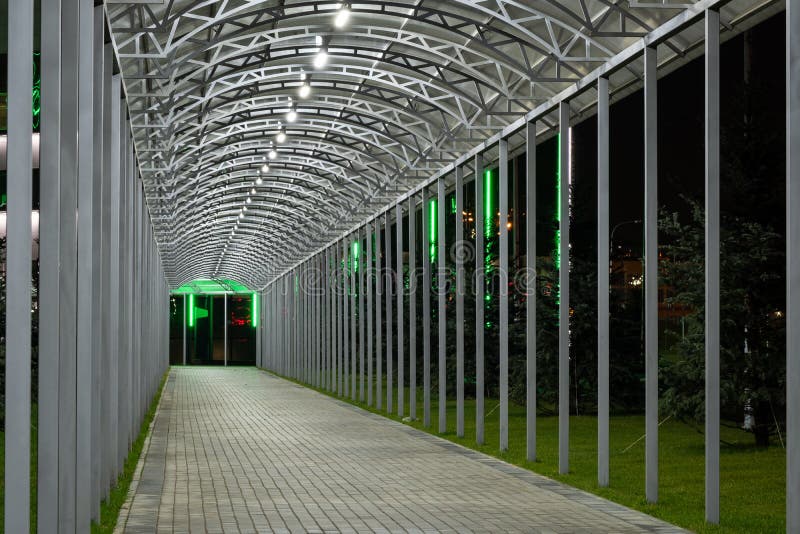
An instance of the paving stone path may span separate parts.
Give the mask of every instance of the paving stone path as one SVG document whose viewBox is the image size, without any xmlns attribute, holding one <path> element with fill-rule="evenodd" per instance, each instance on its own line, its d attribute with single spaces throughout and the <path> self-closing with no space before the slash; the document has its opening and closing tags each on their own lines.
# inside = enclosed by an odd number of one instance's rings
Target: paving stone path
<svg viewBox="0 0 800 534">
<path fill-rule="evenodd" d="M 399 532 L 682 532 L 669 524 L 411 428 L 251 368 L 188 368 L 172 369 L 146 446 L 116 530 L 121 533 Z"/>
</svg>

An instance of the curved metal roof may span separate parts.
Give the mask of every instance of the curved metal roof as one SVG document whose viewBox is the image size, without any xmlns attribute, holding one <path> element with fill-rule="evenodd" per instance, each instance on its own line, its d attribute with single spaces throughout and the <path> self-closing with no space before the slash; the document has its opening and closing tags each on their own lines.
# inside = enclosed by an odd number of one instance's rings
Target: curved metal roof
<svg viewBox="0 0 800 534">
<path fill-rule="evenodd" d="M 108 14 L 122 70 L 137 154 L 153 226 L 169 282 L 175 287 L 196 278 L 237 279 L 252 288 L 261 288 L 276 275 L 408 191 L 531 110 L 573 84 L 667 20 L 692 7 L 694 2 L 594 0 L 442 0 L 333 2 L 233 0 L 170 0 L 160 2 L 109 3 Z M 700 30 L 672 37 L 659 53 L 680 57 L 702 39 Z M 739 0 L 726 5 L 723 19 L 731 23 L 757 3 Z M 618 87 L 636 84 L 640 74 L 630 66 L 614 77 Z M 343 5 L 352 15 L 340 29 L 334 23 Z M 591 107 L 591 96 L 577 96 L 574 111 Z M 320 50 L 327 50 L 327 63 L 314 66 Z M 303 83 L 311 85 L 308 97 L 299 95 Z M 283 130 L 287 139 L 279 143 L 276 135 Z"/>
</svg>

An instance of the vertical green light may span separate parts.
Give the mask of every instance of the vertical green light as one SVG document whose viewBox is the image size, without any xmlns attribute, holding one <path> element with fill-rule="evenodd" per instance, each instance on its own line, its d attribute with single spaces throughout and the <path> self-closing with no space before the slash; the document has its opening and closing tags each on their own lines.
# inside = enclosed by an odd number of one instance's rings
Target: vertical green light
<svg viewBox="0 0 800 534">
<path fill-rule="evenodd" d="M 251 322 L 253 327 L 257 327 L 259 319 L 258 310 L 258 294 L 255 292 L 253 292 L 251 301 L 252 305 L 252 312 L 251 316 L 252 320 Z"/>
<path fill-rule="evenodd" d="M 491 239 L 493 235 L 494 221 L 495 212 L 493 204 L 492 189 L 492 175 L 491 170 L 487 169 L 484 173 L 484 233 L 487 238 Z"/>
<path fill-rule="evenodd" d="M 195 317 L 194 294 L 190 294 L 188 300 L 188 327 L 194 327 L 195 323 Z"/>
<path fill-rule="evenodd" d="M 352 267 L 357 273 L 358 271 L 359 263 L 358 258 L 359 260 L 359 241 L 354 241 L 352 247 Z"/>
<path fill-rule="evenodd" d="M 553 253 L 555 269 L 560 269 L 560 249 L 561 237 L 560 233 L 561 211 L 561 188 L 560 184 L 561 180 L 561 139 L 560 134 L 557 137 L 556 171 L 556 205 L 555 216 L 556 228 L 554 238 L 554 249 Z"/>
<path fill-rule="evenodd" d="M 429 205 L 429 232 L 430 254 L 431 262 L 435 262 L 437 249 L 436 246 L 438 229 L 437 206 L 437 200 L 430 200 Z"/>
</svg>

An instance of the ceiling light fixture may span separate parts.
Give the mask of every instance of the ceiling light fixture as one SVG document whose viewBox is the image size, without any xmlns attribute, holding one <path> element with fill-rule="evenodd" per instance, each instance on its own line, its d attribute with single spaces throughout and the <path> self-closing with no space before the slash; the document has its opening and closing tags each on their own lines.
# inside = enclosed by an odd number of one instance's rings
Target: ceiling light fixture
<svg viewBox="0 0 800 534">
<path fill-rule="evenodd" d="M 255 188 L 252 188 L 250 192 L 251 195 L 255 195 L 256 193 L 256 192 Z"/>
<path fill-rule="evenodd" d="M 349 7 L 345 4 L 339 11 L 336 16 L 334 23 L 335 28 L 343 28 L 347 23 L 350 17 L 350 12 Z"/>
<path fill-rule="evenodd" d="M 258 178 L 257 176 L 256 182 L 255 180 L 256 185 L 262 185 L 263 181 L 260 175 Z"/>
<path fill-rule="evenodd" d="M 278 143 L 282 143 L 286 141 L 286 137 L 285 129 L 281 128 L 277 134 L 276 136 L 276 140 Z"/>
<path fill-rule="evenodd" d="M 250 204 L 252 201 L 250 197 L 248 196 L 246 200 L 247 204 Z"/>
<path fill-rule="evenodd" d="M 318 69 L 323 67 L 327 64 L 328 58 L 328 53 L 326 47 L 320 47 L 320 48 L 314 60 L 314 67 Z"/>
<path fill-rule="evenodd" d="M 265 173 L 269 171 L 269 167 L 268 164 L 264 163 L 261 168 L 261 172 L 263 172 Z"/>
<path fill-rule="evenodd" d="M 277 156 L 277 152 L 273 149 L 272 148 L 268 154 L 269 159 L 275 159 Z"/>
<path fill-rule="evenodd" d="M 303 82 L 305 83 L 302 83 L 299 89 L 298 94 L 301 98 L 306 98 L 310 95 L 311 89 L 311 88 L 308 82 Z"/>
</svg>

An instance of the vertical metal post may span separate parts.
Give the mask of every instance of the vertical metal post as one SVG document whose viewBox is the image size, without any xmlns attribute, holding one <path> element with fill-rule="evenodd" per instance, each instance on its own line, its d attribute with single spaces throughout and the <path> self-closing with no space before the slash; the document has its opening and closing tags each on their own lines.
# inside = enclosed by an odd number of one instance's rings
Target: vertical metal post
<svg viewBox="0 0 800 534">
<path fill-rule="evenodd" d="M 464 257 L 466 250 L 463 235 L 463 169 L 460 165 L 455 167 L 455 197 L 456 203 L 455 226 L 455 236 L 454 259 L 456 263 L 456 373 L 457 399 L 456 432 L 458 437 L 464 437 L 464 308 L 465 278 Z"/>
<path fill-rule="evenodd" d="M 569 275 L 570 265 L 569 242 L 569 121 L 570 115 L 568 102 L 562 101 L 559 105 L 560 167 L 561 171 L 559 179 L 560 196 L 559 201 L 561 215 L 559 223 L 560 236 L 559 243 L 559 356 L 558 370 L 559 438 L 559 474 L 566 474 L 569 470 Z"/>
<path fill-rule="evenodd" d="M 337 338 L 338 342 L 336 370 L 337 384 L 337 395 L 344 395 L 343 384 L 343 352 L 344 348 L 343 331 L 343 304 L 344 296 L 343 279 L 344 279 L 342 250 L 341 246 L 335 246 L 336 260 L 335 266 L 336 278 L 337 312 Z"/>
<path fill-rule="evenodd" d="M 187 364 L 187 323 L 186 325 L 187 317 L 188 296 L 185 293 L 183 296 L 183 326 L 182 330 L 183 334 L 182 343 L 182 362 L 184 366 Z"/>
<path fill-rule="evenodd" d="M 800 320 L 800 234 L 800 0 L 786 0 L 786 54 L 787 84 L 786 165 L 787 171 L 786 194 L 787 198 L 786 211 L 787 227 L 786 232 L 787 254 L 787 307 L 786 326 L 787 330 L 786 369 L 787 410 L 786 521 L 787 532 L 800 532 Z"/>
<path fill-rule="evenodd" d="M 77 376 L 76 415 L 76 528 L 80 533 L 90 530 L 92 505 L 91 500 L 92 428 L 92 345 L 95 333 L 93 327 L 93 311 L 94 301 L 92 293 L 93 281 L 92 259 L 93 251 L 93 225 L 94 141 L 93 126 L 94 86 L 94 42 L 94 6 L 92 0 L 80 0 L 79 63 L 77 67 L 79 78 L 79 104 L 78 191 L 78 252 L 77 273 L 78 277 L 77 308 L 81 312 L 76 314 L 77 342 L 76 365 Z"/>
<path fill-rule="evenodd" d="M 7 224 L 7 275 L 5 409 L 6 440 L 5 447 L 5 532 L 29 532 L 30 524 L 31 380 L 31 238 L 32 174 L 32 125 L 30 113 L 32 106 L 33 2 L 10 2 L 8 6 L 8 106 L 7 185 L 8 201 Z"/>
<path fill-rule="evenodd" d="M 350 304 L 349 293 L 350 289 L 349 278 L 349 270 L 350 266 L 349 247 L 347 238 L 342 238 L 342 275 L 343 293 L 342 297 L 343 301 L 343 341 L 344 345 L 343 354 L 343 383 L 344 387 L 343 396 L 349 395 L 349 381 L 350 367 L 349 363 L 350 345 Z"/>
<path fill-rule="evenodd" d="M 100 520 L 101 486 L 101 475 L 104 444 L 102 431 L 103 413 L 103 391 L 107 383 L 104 379 L 105 358 L 102 345 L 107 333 L 103 323 L 105 316 L 102 309 L 106 300 L 103 292 L 102 273 L 103 231 L 107 228 L 103 225 L 102 212 L 102 198 L 104 185 L 103 174 L 103 156 L 107 149 L 103 129 L 105 118 L 104 102 L 109 97 L 105 90 L 105 80 L 108 74 L 105 72 L 104 43 L 105 19 L 103 6 L 94 6 L 92 45 L 93 77 L 93 88 L 95 97 L 92 103 L 93 137 L 93 152 L 92 215 L 94 223 L 92 227 L 92 281 L 91 290 L 94 303 L 92 310 L 92 323 L 97 332 L 92 338 L 92 363 L 91 450 L 91 489 L 90 504 L 91 520 Z"/>
<path fill-rule="evenodd" d="M 61 74 L 61 131 L 60 192 L 61 200 L 60 221 L 60 256 L 59 343 L 60 347 L 59 410 L 59 529 L 70 532 L 77 530 L 76 524 L 77 390 L 76 316 L 77 305 L 77 203 L 79 118 L 78 111 L 79 97 L 78 70 L 74 68 L 63 68 Z M 61 21 L 62 37 L 62 65 L 74 66 L 79 64 L 80 4 L 78 0 L 63 0 Z M 25 207 L 27 220 L 31 216 L 29 203 Z M 28 263 L 26 267 L 26 278 L 30 276 Z M 26 55 L 24 61 L 30 64 L 30 56 Z M 12 435 L 13 430 L 7 429 L 7 435 Z M 30 167 L 30 159 L 24 164 Z M 9 316 L 14 315 L 9 307 Z M 29 240 L 24 246 L 30 247 Z"/>
<path fill-rule="evenodd" d="M 404 414 L 404 328 L 403 319 L 404 303 L 403 305 L 404 293 L 403 248 L 403 229 L 402 225 L 403 217 L 402 203 L 396 204 L 396 257 L 397 327 L 397 415 L 402 417 Z"/>
<path fill-rule="evenodd" d="M 476 343 L 475 347 L 476 389 L 475 393 L 476 399 L 476 443 L 480 445 L 485 443 L 484 428 L 484 295 L 485 285 L 484 281 L 485 271 L 484 218 L 492 215 L 484 213 L 484 199 L 483 162 L 479 153 L 474 159 L 475 187 L 475 227 L 476 231 L 475 278 L 475 329 Z"/>
<path fill-rule="evenodd" d="M 536 332 L 537 279 L 536 267 L 536 203 L 537 199 L 536 154 L 536 123 L 532 121 L 526 125 L 526 250 L 527 283 L 526 292 L 526 459 L 532 462 L 537 460 L 536 428 L 537 422 L 537 396 L 536 387 L 537 383 L 536 350 L 537 337 Z"/>
<path fill-rule="evenodd" d="M 408 270 L 409 298 L 409 414 L 412 420 L 416 420 L 417 414 L 416 349 L 416 294 L 418 282 L 417 278 L 416 261 L 416 207 L 413 193 L 408 200 L 409 266 Z"/>
<path fill-rule="evenodd" d="M 350 377 L 350 396 L 353 401 L 357 398 L 357 329 L 356 300 L 356 293 L 358 289 L 356 282 L 356 271 L 358 258 L 354 246 L 355 241 L 348 246 L 350 250 L 350 307 L 351 327 L 350 331 L 351 339 L 351 354 Z M 353 236 L 357 241 L 357 233 Z"/>
<path fill-rule="evenodd" d="M 598 484 L 602 488 L 609 484 L 609 310 L 609 221 L 610 217 L 609 192 L 609 98 L 608 79 L 600 77 L 598 81 L 598 106 L 597 121 L 598 125 L 597 142 L 598 181 L 597 220 L 597 282 L 598 329 L 597 333 L 598 355 Z"/>
<path fill-rule="evenodd" d="M 438 371 L 439 387 L 438 410 L 439 420 L 438 431 L 443 434 L 446 430 L 446 312 L 445 295 L 446 285 L 445 242 L 445 187 L 444 178 L 440 177 L 437 181 L 437 204 L 436 208 L 437 230 L 437 237 L 436 244 L 437 248 L 438 268 L 437 278 L 438 312 L 437 322 L 438 328 Z"/>
<path fill-rule="evenodd" d="M 59 390 L 60 353 L 59 348 L 59 320 L 60 164 L 61 142 L 60 138 L 61 0 L 44 0 L 41 9 L 41 93 L 40 196 L 40 277 L 38 428 L 37 525 L 41 532 L 56 532 L 59 524 L 58 503 L 59 472 L 58 468 Z M 9 71 L 16 72 L 24 64 L 25 71 L 13 76 L 13 86 L 9 87 L 9 107 L 10 153 L 14 158 L 7 160 L 8 182 L 31 183 L 30 174 L 27 180 L 17 180 L 18 172 L 25 172 L 20 166 L 25 157 L 25 148 L 15 149 L 18 138 L 30 144 L 24 137 L 31 120 L 27 100 L 31 95 L 27 74 L 31 68 L 32 40 L 30 53 L 16 51 L 27 46 L 28 40 L 16 36 L 16 32 L 24 32 L 29 25 L 32 36 L 33 7 L 31 3 L 17 2 L 9 6 L 9 20 L 14 20 L 9 29 L 12 45 L 9 56 Z M 29 493 L 24 490 L 12 492 L 11 502 L 5 501 L 5 510 L 18 510 L 17 519 L 10 519 L 7 511 L 6 528 L 28 533 L 28 522 L 21 523 L 22 515 L 28 516 L 18 499 Z M 21 469 L 29 463 L 13 458 L 14 468 L 5 470 L 6 476 L 17 481 L 19 476 L 13 469 Z M 7 369 L 6 377 L 22 387 L 18 378 Z M 9 432 L 15 423 L 6 419 Z M 30 24 L 17 21 L 30 16 Z M 24 123 L 17 117 L 17 113 L 25 114 Z M 30 160 L 25 160 L 25 168 L 30 168 Z M 10 488 L 10 482 L 6 477 L 5 487 Z M 7 355 L 11 354 L 7 339 Z M 25 434 L 14 433 L 23 439 Z M 24 418 L 25 414 L 18 414 L 17 418 Z M 8 399 L 12 392 L 6 389 Z M 24 425 L 29 428 L 29 418 Z"/>
<path fill-rule="evenodd" d="M 382 260 L 381 231 L 381 226 L 380 217 L 375 217 L 376 277 L 375 283 L 376 287 L 376 357 L 376 407 L 379 411 L 383 406 L 382 393 L 383 375 L 382 368 L 383 347 L 382 344 L 382 332 L 383 328 L 382 319 L 382 305 L 383 283 Z"/>
<path fill-rule="evenodd" d="M 720 87 L 719 40 L 719 12 L 707 8 L 705 15 L 706 44 L 705 57 L 705 138 L 706 188 L 705 260 L 706 274 L 705 317 L 706 321 L 705 344 L 706 353 L 705 386 L 705 508 L 706 521 L 719 524 L 719 461 L 720 405 L 720 287 L 719 276 L 720 218 L 719 189 L 720 185 L 719 136 L 720 121 L 719 106 Z"/>
<path fill-rule="evenodd" d="M 499 357 L 500 371 L 499 375 L 500 391 L 500 438 L 499 442 L 500 450 L 504 451 L 508 449 L 508 296 L 508 265 L 508 188 L 508 147 L 506 139 L 500 139 L 499 144 L 499 209 L 500 213 L 499 226 L 500 235 L 499 244 L 500 277 L 499 298 Z"/>
<path fill-rule="evenodd" d="M 373 239 L 372 222 L 366 222 L 366 249 L 367 253 L 366 272 L 367 327 L 367 390 L 366 397 L 368 406 L 373 406 L 373 337 L 375 333 L 373 329 L 373 293 L 374 277 L 373 254 Z"/>
<path fill-rule="evenodd" d="M 390 209 L 385 212 L 385 243 L 386 265 L 385 287 L 386 297 L 385 303 L 386 309 L 386 371 L 387 375 L 386 382 L 386 409 L 389 414 L 393 411 L 393 350 L 392 325 L 393 321 L 392 310 L 392 276 L 391 253 L 391 218 Z"/>
<path fill-rule="evenodd" d="M 365 307 L 366 275 L 365 270 L 368 268 L 369 256 L 366 261 L 362 260 L 367 250 L 362 246 L 362 231 L 360 228 L 357 233 L 357 237 L 359 244 L 359 256 L 358 260 L 359 268 L 358 273 L 359 277 L 358 292 L 359 343 L 359 375 L 360 379 L 359 384 L 359 402 L 365 402 L 365 352 L 366 348 L 365 329 Z"/>
<path fill-rule="evenodd" d="M 102 229 L 101 292 L 103 296 L 101 303 L 101 327 L 103 334 L 101 342 L 102 374 L 102 399 L 100 404 L 102 417 L 101 430 L 103 448 L 101 452 L 101 472 L 100 501 L 109 497 L 112 478 L 111 468 L 113 459 L 114 443 L 111 438 L 113 423 L 116 413 L 112 407 L 112 400 L 116 392 L 114 387 L 116 382 L 112 377 L 112 368 L 115 364 L 114 357 L 111 353 L 113 334 L 111 327 L 111 315 L 113 307 L 111 300 L 114 291 L 111 282 L 112 245 L 111 206 L 112 202 L 111 181 L 112 163 L 111 154 L 118 139 L 112 133 L 112 113 L 114 97 L 112 95 L 112 70 L 113 52 L 111 43 L 103 43 L 103 125 L 101 134 L 103 138 L 102 171 L 102 194 L 101 207 Z M 104 42 L 105 28 L 105 17 L 98 17 L 101 25 L 101 37 Z M 42 345 L 42 303 L 40 299 L 40 349 Z M 42 388 L 40 383 L 40 406 L 39 421 L 42 421 L 41 402 Z M 40 350 L 40 381 L 42 365 Z M 40 251 L 40 271 L 42 271 L 41 253 Z M 44 205 L 44 192 L 40 194 Z M 40 276 L 40 285 L 44 277 Z M 97 6 L 102 11 L 104 6 Z"/>
<path fill-rule="evenodd" d="M 658 312 L 658 254 L 657 231 L 658 206 L 657 201 L 657 54 L 655 48 L 647 47 L 644 52 L 645 68 L 644 110 L 645 170 L 644 256 L 645 298 L 644 304 L 645 324 L 645 364 L 646 476 L 646 500 L 652 503 L 658 501 Z"/>
<path fill-rule="evenodd" d="M 227 291 L 224 295 L 224 309 L 223 307 L 224 315 L 224 366 L 227 366 L 228 356 L 228 326 L 229 322 L 228 313 L 228 296 Z"/>
<path fill-rule="evenodd" d="M 426 428 L 430 427 L 431 421 L 430 361 L 431 351 L 430 342 L 431 330 L 430 326 L 431 318 L 430 302 L 431 274 L 431 249 L 429 221 L 428 215 L 430 208 L 429 192 L 427 186 L 422 189 L 422 230 L 423 244 L 422 248 L 423 270 L 423 296 L 422 300 L 423 306 L 423 423 Z"/>
</svg>

